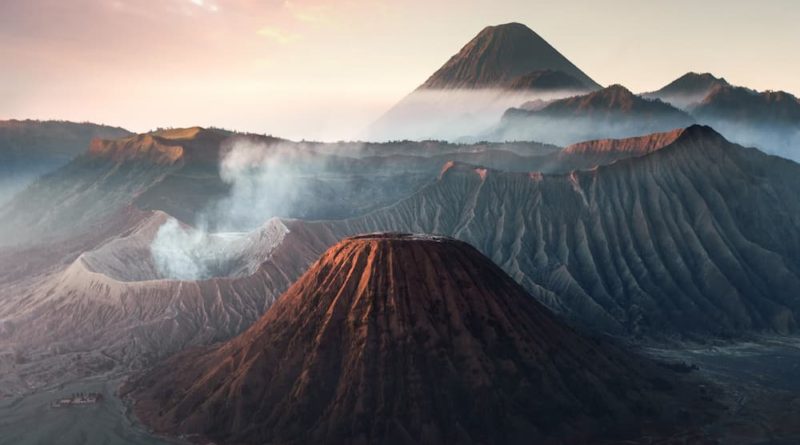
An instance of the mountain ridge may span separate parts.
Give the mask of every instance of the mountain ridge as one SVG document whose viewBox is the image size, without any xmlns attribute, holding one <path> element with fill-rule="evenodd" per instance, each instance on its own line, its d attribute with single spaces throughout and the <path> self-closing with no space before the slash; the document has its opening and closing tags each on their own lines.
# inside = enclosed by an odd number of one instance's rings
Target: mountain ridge
<svg viewBox="0 0 800 445">
<path fill-rule="evenodd" d="M 129 382 L 122 391 L 135 399 L 134 412 L 155 430 L 174 434 L 197 434 L 225 443 L 375 443 L 526 443 L 548 439 L 583 440 L 605 434 L 637 435 L 643 422 L 675 417 L 682 384 L 638 358 L 584 336 L 565 326 L 531 298 L 499 268 L 466 243 L 445 237 L 399 233 L 375 233 L 347 238 L 332 246 L 288 289 L 260 320 L 240 336 L 222 345 L 178 355 Z"/>
</svg>

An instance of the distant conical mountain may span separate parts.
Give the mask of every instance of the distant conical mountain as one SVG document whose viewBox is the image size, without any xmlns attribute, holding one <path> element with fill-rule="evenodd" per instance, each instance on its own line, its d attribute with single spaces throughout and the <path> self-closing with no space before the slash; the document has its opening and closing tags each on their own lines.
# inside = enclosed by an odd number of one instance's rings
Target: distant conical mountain
<svg viewBox="0 0 800 445">
<path fill-rule="evenodd" d="M 128 384 L 139 418 L 158 431 L 174 434 L 195 434 L 223 443 L 306 443 L 489 444 L 540 443 L 545 439 L 586 440 L 601 434 L 637 434 L 645 422 L 674 416 L 680 391 L 660 370 L 611 346 L 585 338 L 563 324 L 488 259 L 466 243 L 445 238 L 391 233 L 356 236 L 332 246 L 248 331 L 224 344 L 178 355 Z"/>
<path fill-rule="evenodd" d="M 663 132 L 693 124 L 693 119 L 687 113 L 661 101 L 649 100 L 636 95 L 621 85 L 613 85 L 606 88 L 583 95 L 553 101 L 538 109 L 529 110 L 518 108 L 511 108 L 504 114 L 498 128 L 488 137 L 493 140 L 535 140 L 562 145 L 566 145 L 593 139 L 623 138 L 658 132 Z"/>
<path fill-rule="evenodd" d="M 642 94 L 643 97 L 651 99 L 658 99 L 684 109 L 703 100 L 708 93 L 715 88 L 721 86 L 729 86 L 729 83 L 723 78 L 719 78 L 710 73 L 701 73 L 689 72 L 656 91 Z"/>
<path fill-rule="evenodd" d="M 424 139 L 457 140 L 474 140 L 473 136 L 496 124 L 504 111 L 530 100 L 543 99 L 550 100 L 597 90 L 600 86 L 531 29 L 521 23 L 509 23 L 485 28 L 413 92 L 404 98 L 370 126 L 364 138 L 377 140 Z"/>
<path fill-rule="evenodd" d="M 518 78 L 536 71 L 547 70 L 561 72 L 577 80 L 586 88 L 595 89 L 601 86 L 573 64 L 534 31 L 521 23 L 508 23 L 485 28 L 427 80 L 419 89 L 454 89 L 501 88 Z"/>
</svg>

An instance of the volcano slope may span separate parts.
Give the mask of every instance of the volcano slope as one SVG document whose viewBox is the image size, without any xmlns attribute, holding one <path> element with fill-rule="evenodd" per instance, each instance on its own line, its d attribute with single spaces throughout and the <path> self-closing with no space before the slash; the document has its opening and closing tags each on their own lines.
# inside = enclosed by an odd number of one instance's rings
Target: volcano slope
<svg viewBox="0 0 800 445">
<path fill-rule="evenodd" d="M 187 223 L 202 221 L 212 227 L 231 213 L 224 205 L 236 200 L 230 197 L 242 187 L 263 186 L 270 194 L 252 193 L 246 206 L 250 210 L 265 206 L 264 201 L 276 203 L 232 230 L 253 230 L 272 216 L 317 219 L 344 218 L 363 214 L 408 196 L 435 178 L 443 162 L 450 159 L 481 163 L 503 169 L 537 168 L 552 163 L 560 148 L 536 143 L 463 145 L 434 142 L 399 142 L 383 144 L 343 143 L 297 143 L 270 137 L 194 127 L 160 131 L 111 140 L 94 140 L 86 153 L 66 166 L 39 180 L 0 209 L 0 245 L 46 244 L 71 238 L 96 229 L 98 225 L 129 205 L 144 210 L 161 210 Z M 245 158 L 247 172 L 226 171 L 222 164 L 234 157 Z M 272 182 L 263 185 L 264 178 L 275 178 L 291 186 L 280 187 Z"/>
<path fill-rule="evenodd" d="M 185 226 L 158 237 L 163 227 L 180 223 L 159 209 L 166 208 L 189 220 L 226 192 L 215 161 L 227 140 L 244 138 L 268 153 L 280 145 L 283 154 L 292 150 L 285 163 L 295 176 L 320 177 L 314 186 L 294 196 L 309 196 L 329 184 L 327 193 L 310 202 L 302 200 L 295 212 L 328 216 L 326 209 L 347 200 L 351 207 L 338 210 L 347 215 L 363 211 L 352 203 L 394 202 L 437 179 L 445 160 L 480 162 L 503 169 L 559 171 L 599 160 L 581 150 L 563 154 L 557 148 L 534 143 L 498 144 L 452 144 L 435 142 L 372 144 L 295 144 L 252 135 L 232 135 L 223 131 L 192 128 L 145 134 L 114 141 L 95 141 L 90 152 L 65 168 L 39 181 L 0 213 L 1 233 L 24 245 L 0 249 L 0 384 L 12 393 L 23 392 L 101 370 L 127 370 L 147 365 L 188 346 L 229 339 L 251 325 L 318 255 L 339 239 L 325 226 L 290 219 L 262 221 L 248 233 L 230 233 L 218 236 Z M 635 151 L 607 150 L 611 157 L 600 159 L 603 163 L 622 156 L 637 155 Z M 383 196 L 380 184 L 393 189 Z M 342 195 L 324 202 L 332 192 Z M 155 242 L 156 238 L 168 241 L 165 246 Z M 273 198 L 256 194 L 255 199 Z"/>
<path fill-rule="evenodd" d="M 582 336 L 560 322 L 492 262 L 465 243 L 446 238 L 400 234 L 373 234 L 349 238 L 333 246 L 284 294 L 254 326 L 227 343 L 177 355 L 127 383 L 122 392 L 135 398 L 134 412 L 149 426 L 163 433 L 200 435 L 222 443 L 499 443 L 539 443 L 547 439 L 584 442 L 602 434 L 636 435 L 646 429 L 675 421 L 677 402 L 694 390 L 671 382 L 666 374 L 616 348 Z M 703 419 L 711 404 L 696 398 L 690 418 Z"/>
<path fill-rule="evenodd" d="M 663 147 L 643 145 L 645 154 L 589 170 L 560 175 L 503 173 L 454 163 L 444 170 L 439 180 L 406 200 L 359 218 L 341 221 L 313 223 L 309 230 L 334 240 L 354 233 L 403 230 L 447 235 L 473 244 L 546 305 L 587 327 L 632 336 L 726 336 L 755 331 L 795 333 L 800 309 L 800 167 L 796 163 L 730 143 L 709 127 L 691 126 L 673 137 L 655 136 L 667 142 Z M 588 145 L 632 151 L 625 141 Z"/>
<path fill-rule="evenodd" d="M 5 269 L 0 276 L 0 385 L 4 394 L 21 394 L 47 386 L 99 374 L 124 372 L 146 366 L 187 347 L 227 340 L 248 328 L 329 244 L 314 241 L 314 234 L 293 233 L 293 238 L 285 239 L 289 229 L 279 220 L 274 218 L 249 234 L 208 235 L 185 226 L 177 231 L 195 242 L 184 246 L 177 240 L 174 248 L 182 265 L 194 254 L 191 248 L 203 245 L 209 255 L 196 257 L 197 267 L 204 272 L 189 276 L 177 274 L 159 264 L 152 246 L 161 229 L 176 221 L 162 212 L 146 212 L 128 209 L 129 215 L 116 224 L 118 233 L 102 234 L 99 240 L 80 239 L 79 248 L 98 244 L 95 248 L 74 256 L 72 244 L 51 247 L 44 253 L 12 252 L 11 256 L 0 255 L 0 265 Z M 31 277 L 24 270 L 34 267 L 38 273 Z M 43 259 L 48 254 L 56 259 L 48 262 Z"/>
</svg>

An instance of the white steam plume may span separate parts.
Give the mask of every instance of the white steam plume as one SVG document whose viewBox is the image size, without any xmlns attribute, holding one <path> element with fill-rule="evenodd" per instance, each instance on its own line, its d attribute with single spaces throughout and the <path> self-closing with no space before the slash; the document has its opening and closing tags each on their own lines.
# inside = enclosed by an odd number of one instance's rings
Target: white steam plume
<svg viewBox="0 0 800 445">
<path fill-rule="evenodd" d="M 296 144 L 279 143 L 269 144 L 248 138 L 236 138 L 222 147 L 223 156 L 220 165 L 220 177 L 231 187 L 228 195 L 208 208 L 198 218 L 197 228 L 184 227 L 173 218 L 160 227 L 151 245 L 154 263 L 160 275 L 167 278 L 193 280 L 245 272 L 252 273 L 257 265 L 248 262 L 254 259 L 264 260 L 266 255 L 282 238 L 286 229 L 280 222 L 270 218 L 290 215 L 300 202 L 300 192 L 304 181 L 326 168 L 323 158 Z M 211 220 L 217 233 L 208 233 Z"/>
</svg>

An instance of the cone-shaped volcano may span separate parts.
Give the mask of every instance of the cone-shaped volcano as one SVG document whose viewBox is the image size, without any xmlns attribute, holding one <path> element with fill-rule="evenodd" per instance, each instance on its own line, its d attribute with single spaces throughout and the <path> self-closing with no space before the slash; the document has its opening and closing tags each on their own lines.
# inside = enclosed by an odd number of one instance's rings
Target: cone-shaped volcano
<svg viewBox="0 0 800 445">
<path fill-rule="evenodd" d="M 490 88 L 502 87 L 516 78 L 540 70 L 548 70 L 557 71 L 578 81 L 579 89 L 595 89 L 601 87 L 530 28 L 520 23 L 508 23 L 485 28 L 427 80 L 420 88 L 425 89 Z"/>
<path fill-rule="evenodd" d="M 602 433 L 637 430 L 643 423 L 665 413 L 677 389 L 641 360 L 582 336 L 558 321 L 498 267 L 466 243 L 445 238 L 399 234 L 372 234 L 347 239 L 330 248 L 255 325 L 234 340 L 208 349 L 183 353 L 129 383 L 126 389 L 137 400 L 135 411 L 147 424 L 164 433 L 197 434 L 223 443 L 538 443 L 549 438 L 581 441 Z"/>
</svg>

